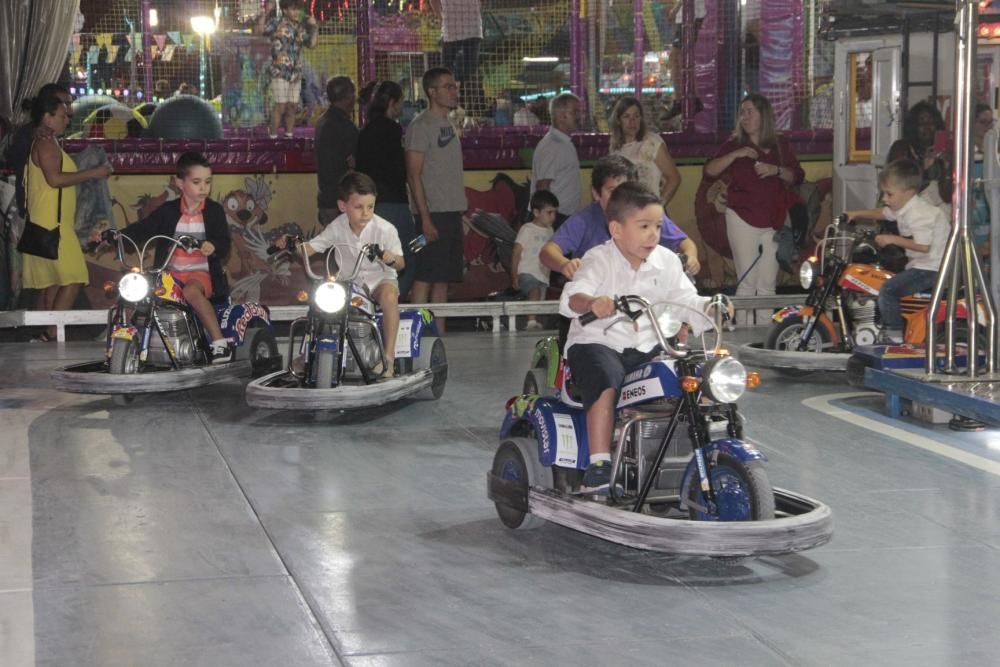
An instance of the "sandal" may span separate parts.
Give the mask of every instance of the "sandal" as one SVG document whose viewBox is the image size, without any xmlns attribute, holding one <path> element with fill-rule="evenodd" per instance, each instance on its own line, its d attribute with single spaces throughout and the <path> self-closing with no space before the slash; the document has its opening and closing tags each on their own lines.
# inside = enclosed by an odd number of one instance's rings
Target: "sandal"
<svg viewBox="0 0 1000 667">
<path fill-rule="evenodd" d="M 46 331 L 42 331 L 41 333 L 36 336 L 32 337 L 28 342 L 35 343 L 46 343 L 55 342 L 55 339 L 49 336 Z"/>
</svg>

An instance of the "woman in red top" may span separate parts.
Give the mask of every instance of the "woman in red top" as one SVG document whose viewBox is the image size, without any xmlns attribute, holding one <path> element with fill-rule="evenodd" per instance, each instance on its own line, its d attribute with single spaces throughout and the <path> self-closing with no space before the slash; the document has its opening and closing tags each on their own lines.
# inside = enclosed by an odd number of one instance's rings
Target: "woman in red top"
<svg viewBox="0 0 1000 667">
<path fill-rule="evenodd" d="M 740 103 L 738 123 L 731 137 L 704 167 L 706 180 L 724 179 L 728 184 L 726 196 L 726 226 L 738 280 L 736 295 L 741 296 L 774 295 L 778 268 L 774 233 L 785 224 L 789 207 L 798 199 L 790 187 L 802 182 L 804 173 L 787 141 L 776 134 L 773 111 L 767 99 L 759 94 L 749 94 Z M 767 309 L 756 310 L 756 325 L 766 324 L 773 311 Z"/>
</svg>

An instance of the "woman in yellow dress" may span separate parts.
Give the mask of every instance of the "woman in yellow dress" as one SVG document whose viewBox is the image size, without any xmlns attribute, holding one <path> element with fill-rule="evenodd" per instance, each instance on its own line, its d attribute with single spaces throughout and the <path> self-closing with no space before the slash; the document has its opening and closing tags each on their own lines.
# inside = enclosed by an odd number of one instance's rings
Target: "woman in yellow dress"
<svg viewBox="0 0 1000 667">
<path fill-rule="evenodd" d="M 23 255 L 23 288 L 41 290 L 38 306 L 42 310 L 67 310 L 73 307 L 81 287 L 88 283 L 88 272 L 81 247 L 74 228 L 76 201 L 75 185 L 90 180 L 106 178 L 113 172 L 109 164 L 78 172 L 74 162 L 62 149 L 57 139 L 68 127 L 71 117 L 69 92 L 60 86 L 49 83 L 40 90 L 31 107 L 31 120 L 36 129 L 35 138 L 24 176 L 27 207 L 32 222 L 47 229 L 60 228 L 58 259 L 50 260 L 31 255 Z M 40 341 L 55 340 L 56 330 L 54 325 L 40 335 Z M 62 193 L 61 202 L 61 214 L 59 200 L 60 188 Z"/>
</svg>

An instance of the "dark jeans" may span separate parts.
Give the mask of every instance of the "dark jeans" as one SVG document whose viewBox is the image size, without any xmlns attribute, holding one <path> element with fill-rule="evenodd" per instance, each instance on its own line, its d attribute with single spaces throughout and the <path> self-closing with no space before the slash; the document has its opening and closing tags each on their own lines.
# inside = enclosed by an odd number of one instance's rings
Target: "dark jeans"
<svg viewBox="0 0 1000 667">
<path fill-rule="evenodd" d="M 918 269 L 907 269 L 897 274 L 883 284 L 878 294 L 878 304 L 883 329 L 903 330 L 905 324 L 901 313 L 900 302 L 902 297 L 933 289 L 938 272 Z"/>
</svg>

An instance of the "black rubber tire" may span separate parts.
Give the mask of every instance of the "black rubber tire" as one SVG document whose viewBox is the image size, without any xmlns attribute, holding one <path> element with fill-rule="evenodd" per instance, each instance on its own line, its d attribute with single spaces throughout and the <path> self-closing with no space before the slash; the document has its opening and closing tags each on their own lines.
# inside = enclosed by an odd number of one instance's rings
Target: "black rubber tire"
<svg viewBox="0 0 1000 667">
<path fill-rule="evenodd" d="M 739 479 L 739 483 L 749 496 L 750 512 L 749 520 L 756 521 L 773 519 L 775 515 L 774 491 L 761 461 L 757 460 L 745 462 L 725 453 L 720 453 L 714 464 L 709 463 L 709 478 L 718 496 L 723 489 L 716 485 L 721 483 L 719 476 L 721 471 L 734 474 Z M 698 504 L 703 504 L 700 500 L 701 492 L 697 478 L 691 480 L 688 490 L 688 499 Z M 691 520 L 722 520 L 708 518 L 702 515 L 700 511 L 693 507 L 688 507 Z"/>
<path fill-rule="evenodd" d="M 332 387 L 335 375 L 335 367 L 337 358 L 334 353 L 327 351 L 319 351 L 314 362 L 316 369 L 316 378 L 315 387 L 318 389 L 327 389 Z"/>
<path fill-rule="evenodd" d="M 504 479 L 512 480 L 521 483 L 527 495 L 528 487 L 537 485 L 534 468 L 529 466 L 516 443 L 510 440 L 506 440 L 500 444 L 495 454 L 492 469 L 493 474 Z M 538 528 L 546 522 L 542 519 L 502 503 L 494 503 L 498 515 L 502 523 L 510 529 L 528 530 Z"/>
<path fill-rule="evenodd" d="M 268 359 L 280 358 L 277 342 L 272 331 L 266 328 L 255 329 L 249 341 L 249 358 L 251 365 L 251 377 L 257 378 L 271 371 L 267 364 Z"/>
<path fill-rule="evenodd" d="M 792 316 L 779 323 L 775 323 L 768 332 L 764 345 L 766 349 L 785 351 L 793 351 L 784 342 L 790 337 L 794 336 L 796 332 L 801 332 L 804 326 L 801 316 Z M 810 343 L 813 351 L 819 352 L 823 351 L 823 346 L 831 342 L 825 329 L 817 324 L 814 329 Z M 778 373 L 791 377 L 802 377 L 810 374 L 814 371 L 785 368 L 775 368 Z"/>
<path fill-rule="evenodd" d="M 865 370 L 868 365 L 867 361 L 863 358 L 856 355 L 851 355 L 847 361 L 846 370 L 846 376 L 849 386 L 856 388 L 864 388 L 864 380 Z"/>
<path fill-rule="evenodd" d="M 540 361 L 535 368 L 528 371 L 525 376 L 522 386 L 522 394 L 540 395 L 542 388 L 538 386 L 537 376 L 547 377 L 547 365 L 545 361 Z M 542 370 L 541 374 L 537 373 L 536 370 Z"/>
<path fill-rule="evenodd" d="M 112 343 L 112 352 L 109 364 L 109 373 L 115 375 L 134 374 L 138 372 L 139 358 L 138 340 L 114 339 Z M 129 405 L 135 400 L 131 394 L 116 394 L 112 396 L 112 401 L 117 405 Z"/>
<path fill-rule="evenodd" d="M 423 399 L 432 400 L 438 400 L 443 394 L 447 382 L 448 370 L 447 356 L 443 340 L 438 337 L 426 336 L 421 339 L 421 354 L 414 362 L 414 369 L 430 368 L 434 376 L 430 386 L 420 391 L 416 396 Z M 425 355 L 426 345 L 431 344 L 429 355 Z"/>
</svg>

